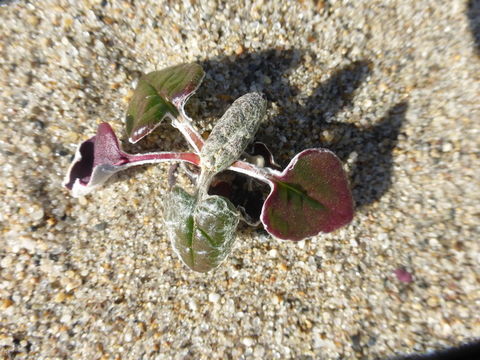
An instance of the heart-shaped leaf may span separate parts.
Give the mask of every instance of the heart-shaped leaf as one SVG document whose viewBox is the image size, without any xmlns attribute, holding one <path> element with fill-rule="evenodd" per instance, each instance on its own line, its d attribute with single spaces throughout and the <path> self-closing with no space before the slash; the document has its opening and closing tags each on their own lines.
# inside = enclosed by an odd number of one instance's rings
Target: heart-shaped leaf
<svg viewBox="0 0 480 360">
<path fill-rule="evenodd" d="M 237 212 L 232 204 L 225 198 L 218 196 L 208 196 L 200 201 L 180 188 L 175 188 L 165 201 L 165 220 L 166 228 L 174 249 L 184 263 L 191 269 L 198 272 L 206 272 L 218 266 L 230 254 L 235 238 L 235 230 L 239 221 Z"/>
<path fill-rule="evenodd" d="M 204 71 L 200 65 L 193 63 L 182 64 L 146 74 L 140 78 L 137 86 L 128 108 L 126 120 L 126 128 L 130 142 L 135 143 L 151 132 L 167 117 L 176 118 L 180 112 L 184 115 L 184 105 L 188 98 L 199 88 L 204 76 Z"/>
<path fill-rule="evenodd" d="M 323 149 L 307 149 L 298 154 L 281 174 L 271 179 L 273 183 L 271 192 L 263 205 L 261 220 L 268 232 L 279 239 L 298 241 L 316 235 L 320 232 L 330 232 L 350 222 L 353 216 L 353 201 L 349 187 L 348 181 L 340 160 L 330 151 Z"/>
</svg>

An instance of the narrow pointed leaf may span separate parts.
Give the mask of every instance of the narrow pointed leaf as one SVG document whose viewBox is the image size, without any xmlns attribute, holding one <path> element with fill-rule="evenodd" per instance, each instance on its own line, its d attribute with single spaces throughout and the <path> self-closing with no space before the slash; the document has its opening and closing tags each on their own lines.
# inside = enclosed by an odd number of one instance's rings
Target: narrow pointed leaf
<svg viewBox="0 0 480 360">
<path fill-rule="evenodd" d="M 184 114 L 184 105 L 188 98 L 199 88 L 204 76 L 204 71 L 200 65 L 192 63 L 170 67 L 159 71 L 152 72 L 141 77 L 127 110 L 126 127 L 130 142 L 135 143 L 151 132 L 167 117 L 176 118 L 180 112 Z"/>
<path fill-rule="evenodd" d="M 316 235 L 321 232 L 330 232 L 350 222 L 353 216 L 353 201 L 349 187 L 348 181 L 340 160 L 330 151 L 323 149 L 308 149 L 298 154 L 290 163 L 280 176 L 276 176 L 273 180 L 272 190 L 263 206 L 261 219 L 267 231 L 274 236 L 281 239 L 298 241 Z"/>
<path fill-rule="evenodd" d="M 239 220 L 234 207 L 227 199 L 219 196 L 209 196 L 199 202 L 195 198 L 179 188 L 175 188 L 165 202 L 165 222 L 168 235 L 176 252 L 184 263 L 191 269 L 198 272 L 206 272 L 218 266 L 230 254 L 235 238 L 235 230 Z"/>
<path fill-rule="evenodd" d="M 202 168 L 212 173 L 217 173 L 224 170 L 240 157 L 255 135 L 266 115 L 267 102 L 262 94 L 254 92 L 246 94 L 236 100 L 218 121 L 215 125 L 201 150 L 200 155 L 202 162 Z"/>
<path fill-rule="evenodd" d="M 198 182 L 198 188 L 201 193 L 206 193 L 215 174 L 221 172 L 227 168 L 240 157 L 255 135 L 261 123 L 265 117 L 267 102 L 261 93 L 253 92 L 244 95 L 237 99 L 217 122 L 205 143 L 200 151 L 201 165 L 202 170 Z"/>
</svg>

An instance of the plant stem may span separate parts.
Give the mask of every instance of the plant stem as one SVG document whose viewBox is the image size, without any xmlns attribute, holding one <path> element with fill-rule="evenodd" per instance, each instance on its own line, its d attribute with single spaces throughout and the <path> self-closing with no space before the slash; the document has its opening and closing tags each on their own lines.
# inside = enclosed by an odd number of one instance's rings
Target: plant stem
<svg viewBox="0 0 480 360">
<path fill-rule="evenodd" d="M 257 179 L 266 183 L 272 186 L 274 182 L 277 182 L 279 177 L 282 176 L 280 172 L 267 167 L 265 168 L 258 167 L 250 163 L 242 161 L 237 161 L 231 165 L 228 169 L 233 171 L 247 175 Z"/>
<path fill-rule="evenodd" d="M 198 154 L 202 148 L 204 144 L 204 140 L 198 132 L 193 126 L 191 122 L 187 117 L 180 113 L 179 116 L 172 121 L 172 125 L 177 128 L 182 134 L 187 141 Z"/>
<path fill-rule="evenodd" d="M 202 199 L 206 196 L 208 195 L 208 190 L 215 174 L 204 169 L 203 168 L 198 179 L 197 184 L 197 195 L 198 199 Z"/>
<path fill-rule="evenodd" d="M 194 153 L 186 152 L 176 153 L 178 152 L 158 152 L 156 153 L 152 153 L 140 154 L 136 155 L 126 154 L 128 158 L 129 164 L 130 166 L 152 163 L 156 163 L 170 161 L 182 161 L 190 163 L 200 167 L 200 159 L 198 155 Z"/>
</svg>

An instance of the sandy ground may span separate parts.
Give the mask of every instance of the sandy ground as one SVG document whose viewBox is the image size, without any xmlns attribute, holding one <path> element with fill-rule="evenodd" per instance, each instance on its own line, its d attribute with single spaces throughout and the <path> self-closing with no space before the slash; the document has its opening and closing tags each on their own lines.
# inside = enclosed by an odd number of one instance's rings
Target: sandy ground
<svg viewBox="0 0 480 360">
<path fill-rule="evenodd" d="M 480 131 L 480 11 L 478 1 L 297 1 L 216 2 L 212 1 L 78 1 L 74 0 L 0 1 L 0 163 L 2 176 L 0 182 L 0 352 L 8 359 L 378 359 L 458 345 L 480 337 L 479 143 Z M 216 270 L 204 275 L 187 270 L 173 253 L 162 222 L 162 197 L 167 191 L 167 165 L 133 168 L 115 177 L 94 194 L 74 200 L 60 185 L 78 142 L 92 136 L 101 120 L 111 122 L 129 152 L 187 148 L 182 138 L 166 123 L 151 137 L 134 146 L 125 143 L 124 114 L 139 74 L 192 60 L 203 65 L 208 77 L 187 108 L 199 129 L 208 130 L 235 98 L 251 90 L 262 90 L 269 99 L 268 121 L 257 136 L 271 147 L 283 166 L 296 152 L 309 147 L 329 147 L 341 157 L 350 176 L 357 209 L 354 222 L 339 231 L 297 243 L 275 241 L 263 231 L 242 227 L 233 254 Z M 402 268 L 414 276 L 411 283 L 401 282 L 393 272 Z M 179 176 L 179 183 L 187 183 L 187 177 Z"/>
</svg>

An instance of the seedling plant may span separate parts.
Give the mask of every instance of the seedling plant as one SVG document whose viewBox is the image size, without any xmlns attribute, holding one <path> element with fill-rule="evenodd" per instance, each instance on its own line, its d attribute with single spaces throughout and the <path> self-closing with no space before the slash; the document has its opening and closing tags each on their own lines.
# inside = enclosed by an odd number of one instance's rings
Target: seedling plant
<svg viewBox="0 0 480 360">
<path fill-rule="evenodd" d="M 206 272 L 218 266 L 231 253 L 235 240 L 235 232 L 240 219 L 249 219 L 242 206 L 235 206 L 227 195 L 218 190 L 219 179 L 227 172 L 233 172 L 253 178 L 268 185 L 271 189 L 263 204 L 259 219 L 266 231 L 274 237 L 283 240 L 299 241 L 316 235 L 322 232 L 331 232 L 349 223 L 353 216 L 353 202 L 346 174 L 338 157 L 327 149 L 313 148 L 302 151 L 293 158 L 283 171 L 279 171 L 268 148 L 262 144 L 256 144 L 256 153 L 251 156 L 245 152 L 266 116 L 267 102 L 262 94 L 255 92 L 246 94 L 237 99 L 217 122 L 205 141 L 183 109 L 187 101 L 199 87 L 204 77 L 204 70 L 197 64 L 192 63 L 178 65 L 144 75 L 140 78 L 128 108 L 126 119 L 126 130 L 130 142 L 135 143 L 151 133 L 166 118 L 182 133 L 191 148 L 190 152 L 159 152 L 140 154 L 129 154 L 123 151 L 111 126 L 105 122 L 100 124 L 95 135 L 79 145 L 64 181 L 64 186 L 75 196 L 86 195 L 103 184 L 115 173 L 136 165 L 165 162 L 184 162 L 198 168 L 195 193 L 190 193 L 179 187 L 174 187 L 164 199 L 164 214 L 165 230 L 181 260 L 191 269 L 198 272 Z"/>
</svg>

